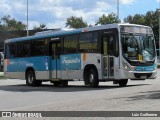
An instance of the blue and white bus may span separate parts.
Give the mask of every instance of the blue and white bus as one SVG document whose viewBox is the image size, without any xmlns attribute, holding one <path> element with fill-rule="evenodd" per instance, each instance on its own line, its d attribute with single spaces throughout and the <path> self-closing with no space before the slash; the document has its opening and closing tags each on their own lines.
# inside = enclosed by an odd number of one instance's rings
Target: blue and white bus
<svg viewBox="0 0 160 120">
<path fill-rule="evenodd" d="M 97 87 L 100 81 L 112 81 L 122 86 L 126 86 L 129 79 L 137 79 L 135 80 L 145 79 L 156 78 L 157 70 L 157 59 L 156 52 L 154 35 L 152 30 L 150 27 L 146 26 L 131 24 L 109 24 L 107 25 L 90 27 L 72 30 L 51 31 L 47 32 L 38 33 L 32 36 L 19 38 L 9 39 L 5 41 L 5 52 L 4 73 L 5 77 L 12 78 L 25 79 L 27 85 L 34 86 L 41 85 L 43 81 L 51 81 L 55 86 L 64 85 L 68 85 L 68 81 L 84 81 L 85 85 L 89 85 L 92 87 Z"/>
</svg>

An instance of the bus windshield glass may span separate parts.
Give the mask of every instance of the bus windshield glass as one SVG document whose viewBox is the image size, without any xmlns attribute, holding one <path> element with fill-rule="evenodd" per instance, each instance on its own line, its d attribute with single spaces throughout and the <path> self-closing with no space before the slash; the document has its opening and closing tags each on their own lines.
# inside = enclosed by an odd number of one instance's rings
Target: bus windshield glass
<svg viewBox="0 0 160 120">
<path fill-rule="evenodd" d="M 124 58 L 125 58 L 130 61 L 153 61 L 155 59 L 156 55 L 155 49 L 154 38 L 153 34 L 149 34 L 145 33 L 147 34 L 133 33 L 122 33 L 121 36 L 122 50 Z"/>
</svg>

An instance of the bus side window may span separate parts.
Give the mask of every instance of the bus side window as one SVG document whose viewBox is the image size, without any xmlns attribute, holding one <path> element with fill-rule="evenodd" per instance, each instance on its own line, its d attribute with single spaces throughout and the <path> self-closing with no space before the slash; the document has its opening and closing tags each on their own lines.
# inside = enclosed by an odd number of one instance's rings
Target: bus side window
<svg viewBox="0 0 160 120">
<path fill-rule="evenodd" d="M 79 50 L 82 52 L 93 52 L 97 51 L 97 46 L 98 36 L 97 32 L 92 32 L 88 33 L 84 33 L 79 36 Z"/>
<path fill-rule="evenodd" d="M 110 39 L 109 42 L 109 55 L 114 55 L 114 48 L 113 50 L 114 46 L 114 42 L 113 44 L 114 40 L 114 38 L 115 37 L 111 36 L 108 38 Z"/>
<path fill-rule="evenodd" d="M 41 39 L 36 41 L 35 40 L 31 41 L 30 44 L 30 55 L 33 56 L 37 56 L 48 55 L 48 48 L 47 39 L 45 40 Z"/>
<path fill-rule="evenodd" d="M 118 37 L 119 36 L 114 36 L 114 56 L 117 57 L 119 56 L 119 41 L 117 40 L 119 40 Z"/>
<path fill-rule="evenodd" d="M 15 58 L 16 56 L 16 51 L 17 45 L 12 43 L 10 44 L 6 44 L 5 48 L 6 46 L 5 55 L 5 59 Z"/>
<path fill-rule="evenodd" d="M 74 53 L 78 51 L 78 35 L 73 35 L 71 36 L 65 36 L 64 39 L 64 53 Z"/>
</svg>

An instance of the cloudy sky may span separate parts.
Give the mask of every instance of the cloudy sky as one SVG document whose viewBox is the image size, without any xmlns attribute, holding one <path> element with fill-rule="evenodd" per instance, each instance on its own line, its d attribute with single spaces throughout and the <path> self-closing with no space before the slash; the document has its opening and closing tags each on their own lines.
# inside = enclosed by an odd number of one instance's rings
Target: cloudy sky
<svg viewBox="0 0 160 120">
<path fill-rule="evenodd" d="M 65 27 L 66 19 L 71 16 L 81 17 L 82 16 L 84 20 L 85 21 L 89 24 L 94 24 L 102 14 L 107 14 L 112 12 L 115 13 L 117 12 L 117 0 L 28 0 L 29 4 L 29 29 L 33 29 L 33 26 L 37 26 L 40 24 L 46 24 L 48 29 L 49 28 L 63 28 Z M 160 8 L 160 0 L 119 0 L 120 2 L 120 19 L 122 20 L 129 15 L 133 15 L 137 13 L 140 14 L 144 14 L 148 11 L 154 11 L 158 8 Z M 21 21 L 25 24 L 26 24 L 27 8 L 27 0 L 0 0 L 0 18 L 1 18 L 6 15 L 9 15 L 19 21 Z"/>
</svg>

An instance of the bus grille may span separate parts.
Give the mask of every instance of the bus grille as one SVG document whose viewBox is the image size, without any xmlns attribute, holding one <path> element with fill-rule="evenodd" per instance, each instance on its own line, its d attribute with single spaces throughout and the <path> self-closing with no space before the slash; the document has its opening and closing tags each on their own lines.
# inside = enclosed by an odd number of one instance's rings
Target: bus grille
<svg viewBox="0 0 160 120">
<path fill-rule="evenodd" d="M 146 78 L 148 78 L 152 76 L 152 73 L 134 73 L 134 76 L 137 78 L 141 78 L 142 76 L 146 76 Z"/>
</svg>

